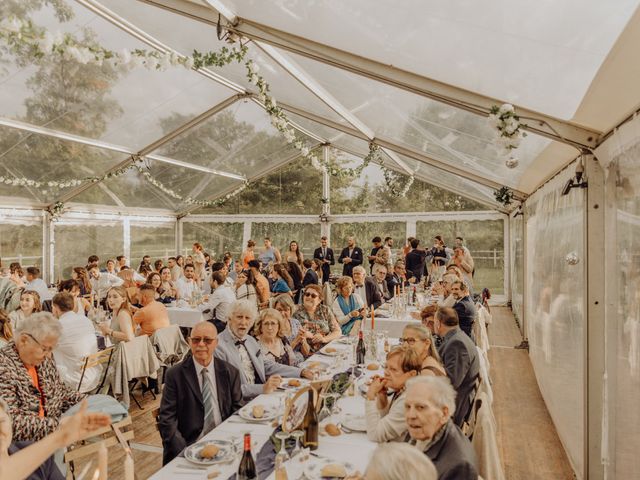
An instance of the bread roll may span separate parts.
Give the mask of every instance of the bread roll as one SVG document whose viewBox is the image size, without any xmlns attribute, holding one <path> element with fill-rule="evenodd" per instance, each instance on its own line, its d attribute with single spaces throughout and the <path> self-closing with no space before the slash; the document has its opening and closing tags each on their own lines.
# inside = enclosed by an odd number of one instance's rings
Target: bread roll
<svg viewBox="0 0 640 480">
<path fill-rule="evenodd" d="M 324 353 L 333 353 L 337 351 L 337 349 L 332 347 L 326 347 L 324 351 L 326 352 Z"/>
<path fill-rule="evenodd" d="M 264 406 L 262 405 L 256 405 L 252 407 L 252 414 L 254 418 L 258 419 L 263 417 L 264 415 Z"/>
<path fill-rule="evenodd" d="M 379 365 L 376 363 L 372 363 L 367 366 L 368 371 L 369 370 L 377 370 L 379 369 Z"/>
<path fill-rule="evenodd" d="M 219 447 L 216 447 L 218 446 L 211 444 L 207 444 L 200 452 L 200 456 L 205 459 L 212 459 L 217 455 L 219 451 Z"/>
<path fill-rule="evenodd" d="M 301 383 L 299 379 L 290 379 L 288 382 L 288 386 L 297 387 L 301 385 Z"/>
<path fill-rule="evenodd" d="M 346 470 L 344 466 L 340 464 L 328 464 L 321 469 L 321 477 L 343 478 L 347 476 Z"/>
<path fill-rule="evenodd" d="M 341 435 L 341 433 L 340 429 L 336 425 L 332 423 L 328 423 L 325 427 L 325 431 L 331 436 L 337 436 Z"/>
</svg>

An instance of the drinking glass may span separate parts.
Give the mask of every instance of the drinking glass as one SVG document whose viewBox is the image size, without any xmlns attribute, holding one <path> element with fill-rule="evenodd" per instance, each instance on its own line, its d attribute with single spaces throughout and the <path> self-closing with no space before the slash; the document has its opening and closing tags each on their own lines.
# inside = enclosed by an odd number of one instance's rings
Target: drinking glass
<svg viewBox="0 0 640 480">
<path fill-rule="evenodd" d="M 327 400 L 331 397 L 331 393 L 324 392 L 319 395 L 321 401 L 322 401 L 323 405 L 321 410 L 318 416 L 319 419 L 322 420 L 331 416 L 331 411 L 328 404 Z"/>
<path fill-rule="evenodd" d="M 341 396 L 339 393 L 335 392 L 334 393 L 330 393 L 331 399 L 332 397 L 331 411 L 331 415 L 337 415 L 341 412 L 341 408 L 338 405 L 338 400 L 339 400 Z"/>
<path fill-rule="evenodd" d="M 275 463 L 278 464 L 278 462 L 283 463 L 287 462 L 291 458 L 288 453 L 286 449 L 286 441 L 291 435 L 290 433 L 282 431 L 275 433 L 276 438 L 280 441 L 280 448 L 277 454 L 275 459 Z"/>
<path fill-rule="evenodd" d="M 292 432 L 291 431 L 291 436 L 294 438 L 295 442 L 295 446 L 293 450 L 290 455 L 291 458 L 293 458 L 300 454 L 302 450 L 301 441 L 301 440 L 304 435 L 304 431 L 300 430 L 296 430 Z"/>
</svg>

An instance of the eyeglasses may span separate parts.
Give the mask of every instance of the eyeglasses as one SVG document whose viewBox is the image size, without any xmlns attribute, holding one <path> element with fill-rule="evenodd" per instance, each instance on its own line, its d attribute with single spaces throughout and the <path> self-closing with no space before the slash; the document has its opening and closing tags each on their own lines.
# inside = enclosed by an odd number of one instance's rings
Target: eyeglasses
<svg viewBox="0 0 640 480">
<path fill-rule="evenodd" d="M 191 339 L 191 343 L 195 345 L 197 345 L 201 343 L 203 343 L 206 345 L 211 345 L 215 340 L 216 342 L 216 338 L 202 337 L 192 337 Z"/>
<path fill-rule="evenodd" d="M 413 345 L 418 341 L 424 341 L 423 339 L 409 338 L 400 338 L 401 343 L 406 343 L 409 345 Z"/>
<path fill-rule="evenodd" d="M 314 293 L 306 293 L 305 292 L 304 297 L 316 298 L 320 298 L 318 297 L 320 296 Z"/>
<path fill-rule="evenodd" d="M 34 341 L 41 349 L 45 354 L 50 354 L 53 350 L 55 348 L 51 347 L 46 347 L 41 344 L 34 336 L 28 333 L 25 333 L 25 335 L 26 335 Z"/>
<path fill-rule="evenodd" d="M 262 326 L 265 327 L 269 326 L 270 327 L 277 327 L 279 324 L 276 322 L 262 322 Z"/>
</svg>

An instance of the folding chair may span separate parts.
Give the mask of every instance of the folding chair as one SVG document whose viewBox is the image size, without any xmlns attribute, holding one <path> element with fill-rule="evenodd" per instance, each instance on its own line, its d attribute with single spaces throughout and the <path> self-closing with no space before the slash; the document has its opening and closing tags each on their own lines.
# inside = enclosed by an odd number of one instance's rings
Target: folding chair
<svg viewBox="0 0 640 480">
<path fill-rule="evenodd" d="M 94 391 L 99 392 L 102 388 L 105 382 L 115 347 L 113 346 L 93 354 L 89 355 L 83 359 L 83 363 L 80 380 L 78 386 L 77 391 L 80 392 L 82 383 L 86 372 L 89 369 L 97 366 L 106 364 L 104 367 L 101 381 Z"/>
</svg>

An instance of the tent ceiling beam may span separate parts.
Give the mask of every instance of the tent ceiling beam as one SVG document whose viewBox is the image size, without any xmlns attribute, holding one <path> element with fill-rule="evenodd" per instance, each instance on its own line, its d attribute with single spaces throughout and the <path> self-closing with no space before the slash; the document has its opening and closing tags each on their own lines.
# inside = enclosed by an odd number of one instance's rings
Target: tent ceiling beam
<svg viewBox="0 0 640 480">
<path fill-rule="evenodd" d="M 380 137 L 376 137 L 373 142 L 383 148 L 408 157 L 455 175 L 466 178 L 477 183 L 494 189 L 498 189 L 502 187 L 500 183 L 494 180 L 467 171 L 463 168 L 426 155 L 411 148 L 399 145 L 389 140 Z M 279 105 L 285 110 L 317 123 L 352 136 L 362 140 L 368 141 L 367 137 L 357 130 L 348 126 L 306 111 L 302 109 L 286 104 L 280 103 Z M 512 189 L 516 199 L 521 201 L 527 198 L 527 193 Z"/>
<path fill-rule="evenodd" d="M 258 172 L 258 173 L 247 180 L 250 182 L 254 182 L 270 174 L 284 166 L 296 160 L 301 156 L 301 152 L 295 151 L 292 155 L 285 157 L 279 161 L 271 165 L 267 168 Z M 233 185 L 226 189 L 219 192 L 213 196 L 206 198 L 207 201 L 213 201 L 233 191 L 237 188 L 237 185 Z M 177 217 L 179 219 L 202 207 L 198 205 L 193 205 L 178 213 Z M 321 145 L 321 143 L 319 142 L 314 144 L 310 148 L 311 150 Z"/>
<path fill-rule="evenodd" d="M 245 94 L 237 94 L 230 97 L 192 119 L 188 122 L 172 131 L 135 153 L 140 156 L 146 156 L 190 129 L 195 127 L 208 119 L 246 96 Z M 85 183 L 71 190 L 56 200 L 62 202 L 67 202 L 98 183 Z M 130 157 L 103 173 L 105 175 L 116 171 L 131 164 L 133 159 Z"/>
<path fill-rule="evenodd" d="M 229 29 L 244 37 L 280 48 L 312 59 L 410 92 L 482 116 L 487 116 L 492 106 L 501 104 L 506 102 L 441 82 L 320 43 L 262 24 L 238 17 L 220 1 L 207 0 L 210 8 L 185 0 L 137 0 L 215 26 L 218 20 L 218 12 L 230 22 Z M 524 108 L 516 105 L 516 111 L 525 121 L 527 131 L 579 148 L 594 148 L 602 132 L 570 122 Z"/>
<path fill-rule="evenodd" d="M 3 126 L 19 130 L 81 144 L 115 152 L 123 153 L 129 155 L 136 154 L 136 151 L 128 147 L 92 139 L 30 124 L 25 122 L 0 117 L 0 126 Z M 165 163 L 183 167 L 189 169 L 240 180 L 244 180 L 244 176 L 228 172 L 216 170 L 163 156 L 151 154 L 147 154 L 146 158 Z"/>
</svg>

